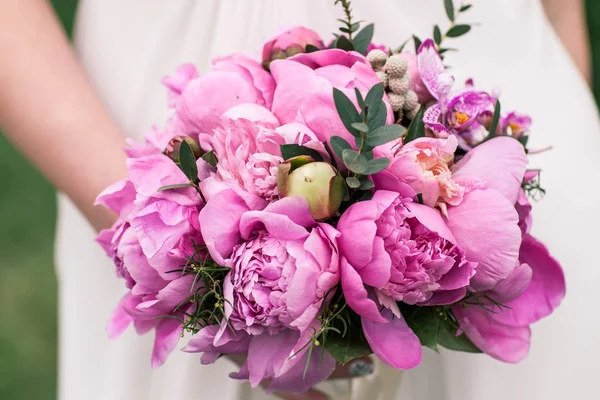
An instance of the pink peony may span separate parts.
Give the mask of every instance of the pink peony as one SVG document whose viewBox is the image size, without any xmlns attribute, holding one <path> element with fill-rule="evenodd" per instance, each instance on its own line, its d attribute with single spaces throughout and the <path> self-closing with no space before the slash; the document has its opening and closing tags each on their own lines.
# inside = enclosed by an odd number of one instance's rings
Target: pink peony
<svg viewBox="0 0 600 400">
<path fill-rule="evenodd" d="M 164 84 L 168 90 L 168 104 L 170 108 L 175 108 L 182 93 L 189 84 L 189 83 L 200 76 L 194 64 L 186 63 L 178 67 L 175 74 L 166 76 L 162 79 L 163 86 Z"/>
<path fill-rule="evenodd" d="M 531 333 L 529 325 L 549 315 L 559 305 L 565 294 L 565 283 L 563 271 L 557 261 L 551 257 L 544 245 L 528 234 L 523 239 L 520 250 L 519 259 L 520 264 L 504 281 L 500 281 L 494 288 L 486 293 L 482 293 L 478 300 L 482 305 L 476 305 L 472 300 L 466 307 L 456 306 L 452 309 L 460 324 L 461 329 L 478 348 L 495 358 L 507 362 L 514 363 L 522 361 L 528 353 Z M 506 307 L 497 306 L 498 301 Z"/>
<path fill-rule="evenodd" d="M 375 179 L 376 182 L 386 179 L 386 175 L 392 175 L 409 185 L 414 191 L 422 196 L 423 204 L 432 207 L 439 207 L 446 215 L 446 205 L 459 205 L 464 195 L 464 189 L 455 182 L 450 171 L 450 166 L 454 158 L 454 153 L 458 144 L 457 140 L 453 135 L 445 139 L 420 138 L 410 142 L 398 150 L 393 156 L 390 166 Z"/>
<path fill-rule="evenodd" d="M 349 306 L 365 319 L 385 325 L 386 320 L 380 313 L 378 303 L 390 309 L 397 318 L 402 318 L 396 302 L 401 301 L 409 304 L 432 305 L 451 304 L 466 296 L 466 288 L 475 272 L 476 264 L 468 261 L 439 214 L 433 209 L 402 198 L 398 193 L 387 191 L 376 191 L 372 199 L 354 204 L 342 215 L 337 226 L 341 234 L 339 241 L 342 258 L 342 287 Z M 392 365 L 404 368 L 411 367 L 393 355 L 386 355 L 387 359 L 394 360 Z M 420 343 L 412 351 L 420 352 Z M 396 356 L 405 358 L 405 353 Z M 376 295 L 377 301 L 369 293 Z"/>
<path fill-rule="evenodd" d="M 410 77 L 410 89 L 417 94 L 419 103 L 422 104 L 426 104 L 434 99 L 434 98 L 425 85 L 422 79 L 420 74 L 418 62 L 416 54 L 407 52 L 400 53 L 408 63 L 408 73 Z"/>
<path fill-rule="evenodd" d="M 219 348 L 226 345 L 244 332 L 250 336 L 247 362 L 238 377 L 246 377 L 255 386 L 264 378 L 275 378 L 272 385 L 279 385 L 288 372 L 296 374 L 289 384 L 304 384 L 300 377 L 303 371 L 304 363 L 301 368 L 298 361 L 306 358 L 306 349 L 296 357 L 288 358 L 308 343 L 313 328 L 320 326 L 317 317 L 329 293 L 339 282 L 339 260 L 335 245 L 339 232 L 329 225 L 316 223 L 311 216 L 306 200 L 301 197 L 289 197 L 270 204 L 263 210 L 252 210 L 244 199 L 231 189 L 225 189 L 212 196 L 200 215 L 205 242 L 213 259 L 220 260 L 231 269 L 224 286 L 226 316 L 229 323 L 240 334 L 232 335 L 224 322 L 209 344 L 203 343 L 210 352 L 219 352 Z M 321 380 L 329 376 L 331 361 L 326 354 L 325 368 L 312 372 Z M 285 342 L 280 346 L 274 345 L 279 341 Z"/>
<path fill-rule="evenodd" d="M 320 49 L 324 48 L 324 44 L 318 33 L 310 29 L 300 26 L 296 26 L 282 30 L 276 34 L 264 44 L 262 52 L 262 61 L 266 64 L 276 59 L 281 59 L 301 53 L 304 53 L 307 45 L 311 45 Z"/>
<path fill-rule="evenodd" d="M 271 71 L 277 84 L 274 97 L 272 111 L 281 123 L 300 122 L 309 128 L 322 141 L 329 141 L 330 137 L 335 135 L 343 137 L 350 143 L 354 143 L 354 138 L 342 124 L 334 104 L 332 91 L 334 87 L 340 89 L 351 99 L 356 100 L 355 88 L 365 95 L 372 87 L 380 82 L 370 65 L 364 56 L 356 52 L 348 52 L 337 49 L 331 49 L 311 53 L 298 55 L 286 60 L 276 60 L 271 65 Z M 394 114 L 388 104 L 387 122 L 392 123 Z"/>
</svg>

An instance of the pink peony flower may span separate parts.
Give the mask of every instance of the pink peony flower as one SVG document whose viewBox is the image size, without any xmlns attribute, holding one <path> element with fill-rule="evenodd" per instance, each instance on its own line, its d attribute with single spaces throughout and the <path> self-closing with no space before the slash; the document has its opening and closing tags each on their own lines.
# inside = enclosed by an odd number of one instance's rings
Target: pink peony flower
<svg viewBox="0 0 600 400">
<path fill-rule="evenodd" d="M 423 204 L 432 207 L 439 207 L 445 215 L 447 205 L 458 205 L 462 200 L 464 193 L 464 188 L 458 185 L 452 177 L 452 173 L 449 168 L 454 158 L 454 153 L 459 143 L 453 135 L 445 139 L 419 138 L 410 142 L 398 150 L 393 156 L 390 166 L 375 178 L 376 183 L 386 179 L 388 175 L 392 175 L 410 186 L 414 191 L 422 196 Z"/>
<path fill-rule="evenodd" d="M 415 53 L 404 52 L 400 54 L 404 57 L 408 64 L 408 74 L 410 77 L 410 89 L 417 94 L 419 103 L 422 104 L 426 104 L 434 99 L 434 98 L 425 85 L 421 77 L 417 57 Z"/>
<path fill-rule="evenodd" d="M 493 289 L 485 293 L 486 297 L 478 297 L 484 307 L 473 304 L 465 306 L 454 306 L 453 311 L 460 323 L 460 327 L 474 344 L 486 353 L 499 360 L 514 363 L 522 361 L 528 353 L 531 333 L 529 325 L 551 314 L 565 296 L 565 281 L 563 272 L 558 262 L 551 257 L 544 245 L 530 235 L 526 234 L 521 245 L 519 257 L 519 266 L 504 281 L 500 281 Z M 498 301 L 506 307 L 497 306 Z"/>
<path fill-rule="evenodd" d="M 220 124 L 221 115 L 231 108 L 239 104 L 250 103 L 256 104 L 270 108 L 272 101 L 275 84 L 270 74 L 262 67 L 260 63 L 242 54 L 234 54 L 229 56 L 213 60 L 213 70 L 199 78 L 191 80 L 181 92 L 179 99 L 176 105 L 176 112 L 169 124 L 169 129 L 172 133 L 171 137 L 177 135 L 191 136 L 195 139 L 199 133 L 209 133 Z"/>
<path fill-rule="evenodd" d="M 177 68 L 175 74 L 166 76 L 162 80 L 163 85 L 167 86 L 168 104 L 170 108 L 175 108 L 182 93 L 189 84 L 189 83 L 200 76 L 194 64 L 186 63 Z"/>
<path fill-rule="evenodd" d="M 307 45 L 311 45 L 320 49 L 324 48 L 324 44 L 318 33 L 310 29 L 300 26 L 296 26 L 282 30 L 276 34 L 264 44 L 262 52 L 262 61 L 266 64 L 276 59 L 283 59 L 300 53 L 304 53 Z"/>
<path fill-rule="evenodd" d="M 247 363 L 238 376 L 247 378 L 255 387 L 262 379 L 273 378 L 272 388 L 282 384 L 305 384 L 301 377 L 304 366 L 295 365 L 302 359 L 306 360 L 306 350 L 289 359 L 309 341 L 312 328 L 320 326 L 317 317 L 332 288 L 338 284 L 340 275 L 338 254 L 335 245 L 339 232 L 329 225 L 316 223 L 311 216 L 306 200 L 301 197 L 289 197 L 270 204 L 263 210 L 252 210 L 241 196 L 231 189 L 226 189 L 213 195 L 200 215 L 205 242 L 213 259 L 232 268 L 223 287 L 226 300 L 225 310 L 228 322 L 240 334 L 232 335 L 224 322 L 209 344 L 204 340 L 202 348 L 219 353 L 219 348 L 226 345 L 244 332 L 249 336 Z M 326 355 L 325 367 L 312 373 L 320 380 L 324 379 L 332 372 L 330 356 Z M 296 378 L 287 380 L 288 373 L 293 373 Z M 279 341 L 285 342 L 280 346 L 273 345 Z"/>
<path fill-rule="evenodd" d="M 354 143 L 354 138 L 346 129 L 340 119 L 334 104 L 332 91 L 334 87 L 340 89 L 351 99 L 356 100 L 355 88 L 365 95 L 372 87 L 380 82 L 370 65 L 364 56 L 356 52 L 348 52 L 337 49 L 330 49 L 311 53 L 298 55 L 286 60 L 276 60 L 271 65 L 271 71 L 277 84 L 274 97 L 272 111 L 282 124 L 299 122 L 308 127 L 320 141 L 328 141 L 330 137 L 335 135 L 343 137 L 350 143 Z M 393 113 L 385 97 L 388 108 L 387 120 L 390 124 L 393 120 Z"/>
<path fill-rule="evenodd" d="M 467 261 L 464 251 L 460 248 L 439 214 L 433 209 L 402 198 L 398 193 L 387 191 L 376 191 L 372 200 L 356 203 L 349 207 L 339 220 L 337 227 L 341 234 L 339 243 L 342 260 L 342 287 L 349 306 L 365 319 L 385 325 L 386 320 L 380 313 L 378 303 L 391 310 L 396 318 L 402 318 L 396 302 L 401 301 L 409 304 L 432 305 L 451 304 L 466 296 L 466 288 L 475 272 L 476 263 Z M 386 355 L 396 367 L 411 368 L 401 358 L 406 354 Z M 420 345 L 417 340 L 413 353 L 420 352 Z M 417 356 L 408 358 L 414 360 Z"/>
</svg>

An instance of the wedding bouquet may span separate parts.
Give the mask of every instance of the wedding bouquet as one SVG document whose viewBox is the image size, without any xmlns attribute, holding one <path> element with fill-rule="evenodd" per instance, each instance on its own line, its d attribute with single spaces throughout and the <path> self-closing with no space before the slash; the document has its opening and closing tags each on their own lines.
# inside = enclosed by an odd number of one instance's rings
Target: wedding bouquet
<svg viewBox="0 0 600 400">
<path fill-rule="evenodd" d="M 127 151 L 128 178 L 109 186 L 97 200 L 121 217 L 111 229 L 103 231 L 97 239 L 112 259 L 128 290 L 108 324 L 109 336 L 116 337 L 132 323 L 139 334 L 156 330 L 152 366 L 160 366 L 185 336 L 185 352 L 202 353 L 201 363 L 210 364 L 222 355 L 247 354 L 245 365 L 231 377 L 250 381 L 253 386 L 270 379 L 269 390 L 304 391 L 328 377 L 337 365 L 368 354 L 397 369 L 415 368 L 421 361 L 423 346 L 486 354 L 505 362 L 519 362 L 528 354 L 531 324 L 553 312 L 565 294 L 563 270 L 540 242 L 530 235 L 532 205 L 528 198 L 543 194 L 538 171 L 527 170 L 530 118 L 517 112 L 503 113 L 497 94 L 476 89 L 472 80 L 458 85 L 443 63 L 444 41 L 467 33 L 471 27 L 455 21 L 469 6 L 454 9 L 451 1 L 445 1 L 451 28 L 444 35 L 436 25 L 432 39 L 421 41 L 414 36 L 415 52 L 371 44 L 374 26 L 354 22 L 348 2 L 340 0 L 346 16 L 339 32 L 328 45 L 310 28 L 296 27 L 280 32 L 263 46 L 262 63 L 240 53 L 213 60 L 212 70 L 201 77 L 193 65 L 185 64 L 163 80 L 173 114 L 164 128 L 149 131 L 144 144 L 131 143 Z"/>
</svg>

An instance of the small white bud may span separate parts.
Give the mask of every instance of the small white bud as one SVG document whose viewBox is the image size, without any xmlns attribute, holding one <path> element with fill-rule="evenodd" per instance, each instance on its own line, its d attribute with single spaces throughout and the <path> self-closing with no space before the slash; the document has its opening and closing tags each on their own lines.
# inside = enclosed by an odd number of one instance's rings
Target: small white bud
<svg viewBox="0 0 600 400">
<path fill-rule="evenodd" d="M 410 110 L 415 109 L 415 107 L 418 111 L 419 106 L 418 97 L 417 95 L 414 91 L 410 90 L 406 93 L 405 101 L 405 105 L 404 108 Z"/>
<path fill-rule="evenodd" d="M 383 71 L 377 71 L 376 74 L 380 81 L 383 83 L 385 89 L 387 87 L 389 83 L 389 79 L 387 74 Z"/>
<path fill-rule="evenodd" d="M 405 96 L 408 90 L 409 90 L 410 84 L 410 77 L 409 77 L 405 75 L 406 76 L 404 76 L 400 78 L 390 78 L 389 83 L 389 87 L 391 91 L 397 94 Z"/>
<path fill-rule="evenodd" d="M 399 54 L 395 54 L 388 58 L 385 64 L 385 69 L 390 78 L 399 78 L 405 75 L 408 69 L 408 64 L 406 60 L 403 56 Z"/>
<path fill-rule="evenodd" d="M 401 111 L 404 107 L 405 101 L 405 97 L 402 95 L 391 92 L 388 95 L 393 112 L 394 111 Z"/>
<path fill-rule="evenodd" d="M 367 60 L 368 60 L 375 71 L 380 71 L 383 66 L 385 65 L 388 58 L 387 54 L 381 50 L 377 49 L 374 49 L 369 52 L 367 56 Z"/>
</svg>

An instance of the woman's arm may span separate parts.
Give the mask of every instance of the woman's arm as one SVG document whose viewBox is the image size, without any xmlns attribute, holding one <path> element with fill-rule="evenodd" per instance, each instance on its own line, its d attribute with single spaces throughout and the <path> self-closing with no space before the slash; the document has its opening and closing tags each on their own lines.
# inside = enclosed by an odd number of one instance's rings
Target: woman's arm
<svg viewBox="0 0 600 400">
<path fill-rule="evenodd" d="M 542 0 L 545 10 L 552 25 L 579 69 L 587 81 L 591 84 L 591 67 L 589 42 L 585 12 L 584 0 Z"/>
<path fill-rule="evenodd" d="M 124 138 L 98 98 L 74 54 L 66 37 L 49 4 L 44 0 L 1 0 L 0 5 L 0 126 L 15 145 L 58 189 L 66 192 L 97 229 L 110 226 L 116 217 L 103 207 L 94 207 L 93 202 L 98 193 L 111 183 L 126 176 L 125 157 L 122 150 Z"/>
</svg>

